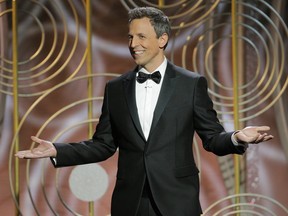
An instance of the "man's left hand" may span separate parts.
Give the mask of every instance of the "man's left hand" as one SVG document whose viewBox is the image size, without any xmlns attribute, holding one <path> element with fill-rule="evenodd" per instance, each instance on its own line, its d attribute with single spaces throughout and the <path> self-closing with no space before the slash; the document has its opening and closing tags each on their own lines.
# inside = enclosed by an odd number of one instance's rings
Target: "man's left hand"
<svg viewBox="0 0 288 216">
<path fill-rule="evenodd" d="M 273 136 L 268 134 L 269 133 L 265 132 L 270 130 L 270 127 L 266 126 L 250 126 L 248 127 L 243 128 L 245 129 L 240 130 L 233 135 L 236 137 L 234 137 L 237 142 L 242 143 L 246 143 L 257 144 L 261 142 L 267 141 L 273 138 Z"/>
</svg>

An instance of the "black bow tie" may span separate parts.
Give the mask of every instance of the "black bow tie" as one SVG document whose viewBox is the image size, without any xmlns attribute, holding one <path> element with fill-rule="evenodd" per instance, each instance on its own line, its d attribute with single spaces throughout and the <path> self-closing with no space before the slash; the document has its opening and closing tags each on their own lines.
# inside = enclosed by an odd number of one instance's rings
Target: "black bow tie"
<svg viewBox="0 0 288 216">
<path fill-rule="evenodd" d="M 148 79 L 152 79 L 155 83 L 159 84 L 161 80 L 161 75 L 159 71 L 157 71 L 151 74 L 144 73 L 142 72 L 138 72 L 138 74 L 137 78 L 136 78 L 139 83 L 143 83 Z"/>
</svg>

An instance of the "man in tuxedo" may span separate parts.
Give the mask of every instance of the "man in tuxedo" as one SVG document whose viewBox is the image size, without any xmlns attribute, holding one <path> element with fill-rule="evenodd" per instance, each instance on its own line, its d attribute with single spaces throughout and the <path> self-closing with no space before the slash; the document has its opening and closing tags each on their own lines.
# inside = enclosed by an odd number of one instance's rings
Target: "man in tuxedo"
<svg viewBox="0 0 288 216">
<path fill-rule="evenodd" d="M 243 154 L 246 150 L 249 143 L 257 143 L 269 140 L 274 137 L 264 132 L 269 130 L 268 126 L 252 127 L 247 127 L 241 130 L 232 132 L 226 132 L 219 122 L 211 100 L 207 92 L 207 82 L 204 77 L 175 65 L 167 60 L 164 53 L 171 31 L 168 18 L 160 10 L 150 7 L 136 8 L 129 12 L 129 47 L 131 54 L 137 65 L 136 69 L 108 82 L 106 86 L 101 116 L 92 139 L 77 143 L 54 143 L 32 136 L 33 141 L 40 144 L 32 150 L 20 151 L 15 155 L 21 158 L 36 158 L 51 157 L 54 167 L 60 167 L 99 162 L 111 157 L 119 148 L 118 170 L 116 183 L 112 198 L 111 211 L 112 216 L 199 216 L 202 212 L 199 199 L 199 183 L 198 170 L 195 164 L 192 149 L 194 130 L 199 135 L 206 150 L 220 156 L 230 154 Z"/>
</svg>

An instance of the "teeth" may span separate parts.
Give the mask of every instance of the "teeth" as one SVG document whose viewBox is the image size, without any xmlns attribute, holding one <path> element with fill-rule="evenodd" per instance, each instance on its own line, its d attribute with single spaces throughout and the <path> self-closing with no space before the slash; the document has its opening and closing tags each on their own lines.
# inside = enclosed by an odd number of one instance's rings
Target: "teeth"
<svg viewBox="0 0 288 216">
<path fill-rule="evenodd" d="M 133 53 L 138 54 L 142 54 L 144 52 L 142 51 L 136 51 Z"/>
</svg>

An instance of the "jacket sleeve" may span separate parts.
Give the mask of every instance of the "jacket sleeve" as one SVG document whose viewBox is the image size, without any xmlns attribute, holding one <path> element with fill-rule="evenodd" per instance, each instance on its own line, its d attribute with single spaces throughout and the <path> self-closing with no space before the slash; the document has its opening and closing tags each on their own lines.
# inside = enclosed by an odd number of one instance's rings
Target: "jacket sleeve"
<svg viewBox="0 0 288 216">
<path fill-rule="evenodd" d="M 109 95 L 108 90 L 109 82 L 105 88 L 104 101 L 103 99 L 102 111 L 97 127 L 92 139 L 84 141 L 79 142 L 67 143 L 53 143 L 57 151 L 57 155 L 55 159 L 52 160 L 53 165 L 56 167 L 70 166 L 91 163 L 98 162 L 105 160 L 113 155 L 117 149 L 117 147 L 114 142 L 111 127 L 109 111 Z"/>
<path fill-rule="evenodd" d="M 219 156 L 221 156 L 233 153 L 239 154 L 243 154 L 245 152 L 245 148 L 242 146 L 235 146 L 231 139 L 233 132 L 226 132 L 223 127 L 220 123 L 218 117 L 217 119 L 217 114 L 213 107 L 213 103 L 208 94 L 207 80 L 203 77 L 199 77 L 199 78 L 195 87 L 194 104 L 195 109 L 194 117 L 194 121 L 195 129 L 197 133 L 201 139 L 205 150 L 212 152 Z"/>
</svg>

